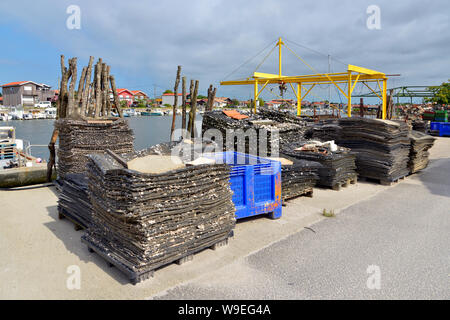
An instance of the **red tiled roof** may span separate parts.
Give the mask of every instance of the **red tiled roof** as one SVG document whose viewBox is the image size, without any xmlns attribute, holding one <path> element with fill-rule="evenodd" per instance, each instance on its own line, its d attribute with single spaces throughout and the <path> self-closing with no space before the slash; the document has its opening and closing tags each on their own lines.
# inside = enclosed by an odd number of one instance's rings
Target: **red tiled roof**
<svg viewBox="0 0 450 320">
<path fill-rule="evenodd" d="M 1 85 L 2 87 L 23 85 L 28 83 L 32 83 L 38 86 L 45 86 L 50 88 L 52 86 L 47 85 L 43 83 L 37 83 L 33 81 L 19 81 L 15 82 L 11 82 L 6 84 Z"/>
<path fill-rule="evenodd" d="M 3 87 L 6 86 L 12 86 L 21 85 L 32 81 L 19 81 L 17 82 L 13 82 L 2 85 Z"/>
<path fill-rule="evenodd" d="M 144 92 L 140 90 L 131 90 L 131 92 L 135 95 L 139 93 L 141 93 L 146 96 L 148 95 Z"/>
<path fill-rule="evenodd" d="M 226 97 L 215 97 L 215 101 L 223 101 L 224 102 L 228 100 L 228 98 Z"/>
<path fill-rule="evenodd" d="M 172 93 L 164 93 L 163 96 L 173 96 L 176 94 Z M 182 96 L 182 93 L 179 93 L 176 95 L 181 96 Z"/>
<path fill-rule="evenodd" d="M 132 96 L 133 94 L 133 92 L 125 88 L 117 88 L 116 90 L 118 94 L 120 94 L 125 91 L 129 92 Z"/>
<path fill-rule="evenodd" d="M 291 99 L 274 99 L 270 101 L 268 102 L 270 103 L 275 104 L 286 103 L 284 102 L 288 103 L 292 103 L 294 101 Z"/>
</svg>

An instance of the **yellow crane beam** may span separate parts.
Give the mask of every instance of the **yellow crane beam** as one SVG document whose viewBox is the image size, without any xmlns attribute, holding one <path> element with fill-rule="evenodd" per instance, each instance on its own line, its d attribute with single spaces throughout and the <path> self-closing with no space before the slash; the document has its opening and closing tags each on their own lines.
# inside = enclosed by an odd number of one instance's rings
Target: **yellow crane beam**
<svg viewBox="0 0 450 320">
<path fill-rule="evenodd" d="M 258 81 L 265 80 L 270 84 L 277 84 L 282 82 L 287 83 L 307 83 L 311 84 L 315 83 L 319 84 L 330 83 L 346 83 L 348 80 L 348 73 L 343 73 L 341 74 L 336 74 L 314 75 L 306 75 L 290 77 L 291 76 L 273 77 L 274 78 L 266 77 L 256 77 L 252 80 L 233 80 L 220 82 L 221 85 L 253 85 L 258 78 Z M 363 81 L 374 82 L 382 80 L 387 77 L 382 77 L 371 75 L 359 74 L 359 79 L 357 74 L 351 74 L 352 81 L 356 80 L 358 77 L 358 81 Z"/>
<path fill-rule="evenodd" d="M 347 65 L 347 72 L 335 73 L 319 73 L 307 75 L 287 76 L 282 76 L 282 45 L 286 46 L 283 42 L 281 38 L 279 38 L 276 45 L 279 47 L 278 74 L 263 73 L 259 72 L 254 72 L 251 78 L 244 80 L 221 81 L 221 85 L 254 85 L 254 101 L 255 113 L 258 98 L 264 89 L 268 84 L 276 84 L 289 83 L 297 98 L 297 115 L 301 115 L 301 102 L 316 84 L 334 84 L 347 99 L 347 114 L 351 118 L 351 95 L 358 81 L 371 82 L 377 82 L 382 93 L 383 109 L 382 116 L 384 120 L 386 116 L 386 100 L 387 78 L 385 74 L 381 72 L 353 65 Z M 303 85 L 312 85 L 306 94 L 302 97 L 302 91 Z M 338 84 L 347 84 L 347 92 L 346 94 Z M 259 91 L 258 83 L 264 83 L 263 88 Z M 297 90 L 294 90 L 293 84 L 297 83 Z M 381 89 L 380 80 L 383 81 L 383 88 Z M 301 58 L 296 55 L 304 63 L 305 63 Z"/>
</svg>

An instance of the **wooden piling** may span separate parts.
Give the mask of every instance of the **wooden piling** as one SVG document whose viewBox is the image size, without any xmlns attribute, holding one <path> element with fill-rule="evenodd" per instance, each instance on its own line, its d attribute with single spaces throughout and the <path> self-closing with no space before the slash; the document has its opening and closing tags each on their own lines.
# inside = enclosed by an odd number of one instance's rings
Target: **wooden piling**
<svg viewBox="0 0 450 320">
<path fill-rule="evenodd" d="M 71 72 L 71 80 L 69 88 L 68 99 L 68 104 L 66 114 L 66 116 L 70 116 L 73 115 L 75 107 L 75 86 L 77 78 L 77 59 L 76 57 L 71 59 L 69 63 L 69 67 Z"/>
<path fill-rule="evenodd" d="M 391 120 L 392 118 L 394 106 L 393 99 L 394 89 L 390 89 L 389 96 L 388 94 L 387 101 L 387 119 Z"/>
<path fill-rule="evenodd" d="M 57 110 L 58 118 L 65 118 L 66 114 L 67 89 L 67 86 L 69 71 L 65 66 L 65 59 L 64 55 L 61 55 L 61 72 L 62 74 L 60 87 L 60 91 L 57 103 Z"/>
<path fill-rule="evenodd" d="M 51 183 L 53 169 L 54 167 L 56 171 L 55 160 L 56 162 L 56 157 L 55 144 L 59 134 L 59 131 L 56 129 L 54 129 L 52 135 L 50 142 L 48 146 L 50 152 L 50 156 L 49 161 L 47 164 L 47 181 Z"/>
<path fill-rule="evenodd" d="M 189 116 L 188 132 L 190 133 L 191 137 L 191 138 L 195 138 L 195 121 L 196 113 L 197 99 L 199 82 L 197 79 L 195 82 L 194 91 L 191 95 L 191 108 Z"/>
<path fill-rule="evenodd" d="M 174 100 L 173 109 L 172 122 L 170 134 L 171 140 L 172 140 L 173 133 L 175 129 L 176 113 L 176 109 L 178 101 L 178 88 L 180 80 L 181 66 L 178 66 L 177 68 L 177 72 L 175 84 L 174 89 Z"/>
<path fill-rule="evenodd" d="M 81 106 L 83 98 L 85 83 L 85 79 L 87 71 L 87 67 L 83 67 L 78 87 L 76 100 L 75 105 L 75 113 L 78 114 L 82 115 L 81 110 Z"/>
<path fill-rule="evenodd" d="M 94 118 L 98 118 L 100 114 L 102 105 L 101 83 L 102 69 L 103 64 L 102 63 L 101 58 L 100 58 L 97 63 L 96 81 L 95 84 L 95 105 Z"/>
<path fill-rule="evenodd" d="M 205 110 L 206 111 L 212 111 L 213 109 L 216 92 L 217 89 L 213 87 L 212 83 L 208 89 L 208 93 L 207 104 Z"/>
<path fill-rule="evenodd" d="M 363 118 L 364 118 L 364 105 L 363 98 L 360 98 L 360 108 L 359 113 L 360 111 L 360 117 Z"/>
<path fill-rule="evenodd" d="M 183 135 L 186 128 L 186 106 L 187 102 L 186 89 L 186 77 L 182 77 L 182 126 Z"/>
<path fill-rule="evenodd" d="M 111 114 L 111 109 L 110 90 L 109 81 L 110 71 L 110 67 L 111 66 L 107 65 L 106 72 L 105 84 L 106 102 L 106 111 L 108 118 Z"/>
<path fill-rule="evenodd" d="M 210 105 L 212 90 L 212 85 L 210 85 L 207 91 L 207 102 L 205 107 L 205 111 L 210 111 Z"/>
<path fill-rule="evenodd" d="M 214 102 L 216 94 L 217 88 L 214 88 L 211 93 L 211 97 L 210 110 L 208 111 L 212 111 L 214 106 Z"/>
<path fill-rule="evenodd" d="M 85 81 L 84 88 L 82 95 L 81 105 L 80 110 L 80 114 L 83 116 L 87 115 L 86 114 L 86 107 L 88 104 L 90 96 L 90 85 L 91 81 L 92 67 L 94 59 L 94 57 L 90 56 L 89 63 L 87 68 Z"/>
<path fill-rule="evenodd" d="M 123 114 L 120 105 L 120 103 L 116 88 L 116 86 L 114 76 L 111 75 L 110 77 L 110 81 L 111 87 L 113 93 L 114 101 L 116 108 L 117 112 L 121 118 L 123 118 Z"/>
</svg>

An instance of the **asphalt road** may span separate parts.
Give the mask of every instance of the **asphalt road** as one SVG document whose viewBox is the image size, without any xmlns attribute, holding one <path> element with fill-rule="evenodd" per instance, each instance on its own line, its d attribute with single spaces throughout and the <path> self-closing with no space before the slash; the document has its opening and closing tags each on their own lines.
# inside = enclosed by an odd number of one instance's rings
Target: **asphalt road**
<svg viewBox="0 0 450 320">
<path fill-rule="evenodd" d="M 320 221 L 310 228 L 299 232 L 258 252 L 157 296 L 156 299 L 450 299 L 450 158 L 441 158 L 433 161 L 424 172 L 411 176 L 394 187 L 386 189 L 367 200 L 359 202 L 343 210 L 335 217 Z"/>
</svg>

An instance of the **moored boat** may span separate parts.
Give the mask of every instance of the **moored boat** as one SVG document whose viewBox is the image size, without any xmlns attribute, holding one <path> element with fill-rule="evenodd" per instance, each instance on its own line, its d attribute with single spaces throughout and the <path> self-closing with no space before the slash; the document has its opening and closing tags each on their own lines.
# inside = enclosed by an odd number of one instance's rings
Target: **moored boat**
<svg viewBox="0 0 450 320">
<path fill-rule="evenodd" d="M 141 116 L 162 116 L 165 114 L 161 111 L 155 110 L 157 111 L 143 111 L 141 112 Z"/>
<path fill-rule="evenodd" d="M 6 112 L 1 112 L 0 115 L 0 121 L 7 121 L 12 120 L 12 116 L 11 116 Z"/>
<path fill-rule="evenodd" d="M 56 108 L 52 107 L 48 108 L 46 108 L 45 111 L 45 115 L 46 119 L 56 119 L 56 110 L 57 112 Z"/>
<path fill-rule="evenodd" d="M 34 157 L 25 151 L 23 140 L 17 138 L 16 140 L 14 127 L 0 127 L 0 188 L 10 188 L 43 183 L 47 181 L 47 164 L 39 158 Z M 56 172 L 52 178 L 56 178 Z"/>
</svg>

